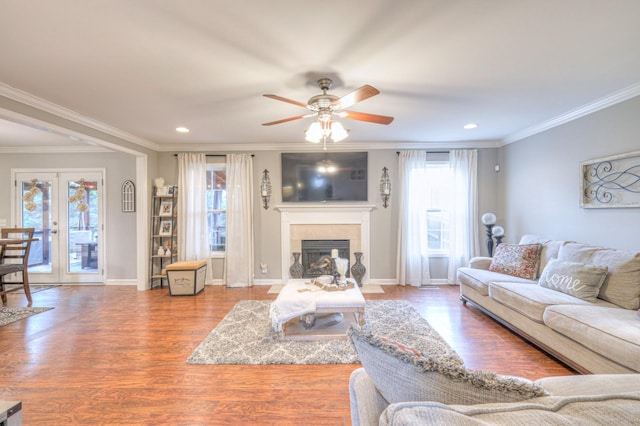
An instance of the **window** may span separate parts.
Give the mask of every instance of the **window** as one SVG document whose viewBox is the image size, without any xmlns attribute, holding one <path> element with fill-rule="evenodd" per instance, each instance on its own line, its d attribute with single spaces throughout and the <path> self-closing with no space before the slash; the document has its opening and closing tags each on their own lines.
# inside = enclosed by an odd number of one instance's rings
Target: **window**
<svg viewBox="0 0 640 426">
<path fill-rule="evenodd" d="M 207 209 L 209 240 L 210 250 L 213 252 L 224 252 L 226 240 L 226 210 L 227 206 L 226 191 L 226 167 L 222 164 L 207 164 Z"/>
<path fill-rule="evenodd" d="M 426 215 L 427 246 L 426 251 L 429 254 L 448 254 L 450 222 L 449 219 L 451 200 L 450 194 L 452 193 L 451 183 L 452 179 L 451 170 L 448 162 L 434 161 L 428 161 L 426 167 L 426 174 L 427 182 L 425 195 L 427 208 Z"/>
</svg>

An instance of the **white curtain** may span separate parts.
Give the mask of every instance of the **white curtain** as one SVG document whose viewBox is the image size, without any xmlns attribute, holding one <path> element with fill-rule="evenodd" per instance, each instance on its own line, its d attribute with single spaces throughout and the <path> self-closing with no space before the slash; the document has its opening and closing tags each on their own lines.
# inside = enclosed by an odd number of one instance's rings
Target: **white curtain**
<svg viewBox="0 0 640 426">
<path fill-rule="evenodd" d="M 400 207 L 398 253 L 397 257 L 396 274 L 401 285 L 407 285 L 418 286 L 430 283 L 429 260 L 426 250 L 427 246 L 426 219 L 426 198 L 424 194 L 424 189 L 427 184 L 426 165 L 426 151 L 408 151 L 399 153 L 399 203 Z"/>
<path fill-rule="evenodd" d="M 206 155 L 201 153 L 178 153 L 178 203 L 177 222 L 178 260 L 207 260 L 206 282 L 211 284 L 213 275 L 208 238 L 208 230 L 206 196 Z"/>
<path fill-rule="evenodd" d="M 227 181 L 227 230 L 225 268 L 225 280 L 228 287 L 245 287 L 252 286 L 254 281 L 254 242 L 253 219 L 253 171 L 252 158 L 250 154 L 228 154 L 227 159 L 226 169 Z"/>
<path fill-rule="evenodd" d="M 456 272 L 459 267 L 467 265 L 469 260 L 479 251 L 479 239 L 477 229 L 478 208 L 477 203 L 477 150 L 452 150 L 449 154 L 449 160 L 452 177 L 452 204 L 450 210 L 450 229 L 449 244 L 448 277 L 449 283 L 457 283 Z"/>
</svg>

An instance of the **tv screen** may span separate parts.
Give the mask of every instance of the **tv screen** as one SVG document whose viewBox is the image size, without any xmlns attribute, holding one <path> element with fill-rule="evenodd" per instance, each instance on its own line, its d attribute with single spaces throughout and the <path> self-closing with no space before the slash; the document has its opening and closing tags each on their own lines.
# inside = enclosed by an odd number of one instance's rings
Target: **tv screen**
<svg viewBox="0 0 640 426">
<path fill-rule="evenodd" d="M 315 202 L 338 201 L 367 201 L 367 175 L 368 157 L 366 152 L 347 152 L 325 153 L 281 153 L 282 177 L 282 194 L 283 202 Z"/>
</svg>

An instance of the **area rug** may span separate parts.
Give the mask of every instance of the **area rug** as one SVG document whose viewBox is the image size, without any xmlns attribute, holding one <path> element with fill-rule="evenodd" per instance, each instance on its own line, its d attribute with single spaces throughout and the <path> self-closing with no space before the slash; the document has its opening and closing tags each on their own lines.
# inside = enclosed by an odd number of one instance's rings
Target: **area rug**
<svg viewBox="0 0 640 426">
<path fill-rule="evenodd" d="M 357 354 L 349 340 L 303 341 L 281 341 L 272 331 L 269 316 L 270 301 L 243 300 L 237 303 L 233 308 L 199 345 L 187 360 L 187 364 L 347 364 L 360 363 Z M 402 300 L 379 300 L 366 302 L 365 313 L 366 324 L 376 333 L 427 352 L 437 344 L 442 353 L 456 354 L 442 338 L 412 306 L 409 302 Z"/>
<path fill-rule="evenodd" d="M 30 284 L 30 293 L 33 294 L 46 290 L 53 288 L 59 287 L 59 284 Z M 22 285 L 13 286 L 9 284 L 5 284 L 5 288 L 9 289 L 17 287 L 21 288 L 11 293 L 18 294 L 24 294 L 24 289 Z"/>
<path fill-rule="evenodd" d="M 4 326 L 9 324 L 26 318 L 33 315 L 49 310 L 54 309 L 51 307 L 0 307 L 0 326 Z"/>
<path fill-rule="evenodd" d="M 376 294 L 374 293 L 380 294 L 385 293 L 381 285 L 375 284 L 366 284 L 361 287 L 361 292 L 364 294 Z M 284 286 L 283 284 L 279 284 L 271 286 L 267 293 L 270 294 L 278 294 Z"/>
</svg>

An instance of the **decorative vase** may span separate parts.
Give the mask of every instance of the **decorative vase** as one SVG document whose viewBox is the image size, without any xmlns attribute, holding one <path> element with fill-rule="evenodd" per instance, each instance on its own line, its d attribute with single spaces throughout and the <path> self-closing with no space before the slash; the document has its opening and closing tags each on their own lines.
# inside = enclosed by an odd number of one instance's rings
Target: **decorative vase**
<svg viewBox="0 0 640 426">
<path fill-rule="evenodd" d="M 359 287 L 362 287 L 362 280 L 366 272 L 366 268 L 361 262 L 362 252 L 354 252 L 355 259 L 355 263 L 351 266 L 351 275 L 356 281 Z"/>
<path fill-rule="evenodd" d="M 299 252 L 293 252 L 294 260 L 293 264 L 290 266 L 289 270 L 291 279 L 292 278 L 303 278 L 304 271 L 304 267 L 303 266 L 300 262 L 300 257 L 301 253 Z"/>
</svg>

